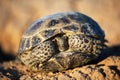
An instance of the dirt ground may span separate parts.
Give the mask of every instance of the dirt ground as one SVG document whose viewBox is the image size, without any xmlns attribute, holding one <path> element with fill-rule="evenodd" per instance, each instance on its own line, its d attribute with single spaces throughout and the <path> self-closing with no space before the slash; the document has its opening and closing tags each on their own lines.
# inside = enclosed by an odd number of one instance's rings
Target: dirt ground
<svg viewBox="0 0 120 80">
<path fill-rule="evenodd" d="M 111 47 L 107 49 L 106 50 L 103 54 L 103 55 L 100 56 L 98 60 L 88 64 L 89 65 L 82 66 L 84 67 L 79 67 L 72 69 L 61 72 L 52 73 L 52 72 L 47 73 L 35 72 L 30 71 L 27 67 L 22 64 L 16 59 L 14 58 L 16 57 L 11 56 L 11 59 L 9 55 L 9 58 L 10 59 L 4 60 L 6 59 L 2 59 L 0 65 L 0 80 L 120 80 L 120 46 L 114 46 L 112 47 Z M 8 56 L 3 56 L 7 58 Z"/>
<path fill-rule="evenodd" d="M 53 0 L 30 0 L 32 1 L 24 0 L 1 0 L 0 3 L 0 80 L 120 80 L 120 28 L 119 30 L 120 22 L 120 1 L 118 0 L 58 0 L 54 0 L 54 3 Z M 70 70 L 67 70 L 62 72 L 52 73 L 53 72 L 47 73 L 33 72 L 31 71 L 25 66 L 19 62 L 16 58 L 18 48 L 21 36 L 28 26 L 35 20 L 41 17 L 51 14 L 60 12 L 64 12 L 65 11 L 77 11 L 87 15 L 94 19 L 101 27 L 105 32 L 106 36 L 105 37 L 108 41 L 107 45 L 110 46 L 105 51 L 98 59 L 98 60 L 92 62 L 84 66 L 75 68 Z"/>
</svg>

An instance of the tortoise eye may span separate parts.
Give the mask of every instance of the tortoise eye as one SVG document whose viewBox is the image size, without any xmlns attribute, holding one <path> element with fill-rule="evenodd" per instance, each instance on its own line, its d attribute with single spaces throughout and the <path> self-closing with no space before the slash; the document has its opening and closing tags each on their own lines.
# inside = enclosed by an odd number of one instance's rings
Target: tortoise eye
<svg viewBox="0 0 120 80">
<path fill-rule="evenodd" d="M 54 26 L 60 22 L 57 20 L 52 20 L 49 22 L 49 26 Z"/>
</svg>

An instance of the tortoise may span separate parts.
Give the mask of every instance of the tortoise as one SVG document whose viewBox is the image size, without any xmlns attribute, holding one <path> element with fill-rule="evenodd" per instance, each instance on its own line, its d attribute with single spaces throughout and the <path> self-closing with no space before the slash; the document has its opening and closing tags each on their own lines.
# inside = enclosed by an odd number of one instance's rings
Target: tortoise
<svg viewBox="0 0 120 80">
<path fill-rule="evenodd" d="M 32 23 L 30 27 L 25 31 L 21 39 L 18 51 L 18 57 L 21 61 L 23 63 L 28 66 L 31 70 L 36 71 L 43 71 L 47 72 L 51 71 L 52 72 L 63 71 L 69 69 L 70 69 L 87 64 L 92 61 L 97 59 L 102 52 L 102 51 L 105 47 L 105 34 L 104 32 L 96 22 L 91 18 L 83 14 L 78 12 L 71 11 L 69 12 L 63 12 L 50 15 L 41 18 Z"/>
</svg>

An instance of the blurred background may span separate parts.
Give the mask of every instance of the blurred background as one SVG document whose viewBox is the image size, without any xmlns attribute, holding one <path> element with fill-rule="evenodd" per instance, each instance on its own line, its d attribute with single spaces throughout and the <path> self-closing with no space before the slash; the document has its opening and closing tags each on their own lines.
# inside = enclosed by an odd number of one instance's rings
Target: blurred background
<svg viewBox="0 0 120 80">
<path fill-rule="evenodd" d="M 34 21 L 39 18 L 47 15 L 56 13 L 60 12 L 69 11 L 77 11 L 87 15 L 97 21 L 98 23 L 102 28 L 105 31 L 106 37 L 105 37 L 109 42 L 106 44 L 110 46 L 115 45 L 120 45 L 120 0 L 0 0 L 0 55 L 1 53 L 8 54 L 8 53 L 11 54 L 16 55 L 17 50 L 19 45 L 20 39 L 23 33 L 28 26 Z"/>
</svg>

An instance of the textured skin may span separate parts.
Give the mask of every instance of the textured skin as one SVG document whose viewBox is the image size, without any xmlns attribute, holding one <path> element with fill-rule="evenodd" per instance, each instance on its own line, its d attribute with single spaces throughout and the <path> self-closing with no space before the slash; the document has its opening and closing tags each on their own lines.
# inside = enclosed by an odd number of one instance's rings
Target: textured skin
<svg viewBox="0 0 120 80">
<path fill-rule="evenodd" d="M 97 23 L 90 18 L 80 13 L 76 12 L 67 12 L 63 13 L 60 13 L 44 17 L 34 22 L 26 31 L 22 37 L 20 44 L 20 46 L 18 52 L 18 58 L 25 64 L 35 71 L 54 71 L 52 72 L 58 71 L 62 71 L 67 69 L 72 68 L 79 66 L 81 66 L 97 58 L 101 52 L 104 47 L 104 37 L 105 37 L 104 33 Z"/>
</svg>

